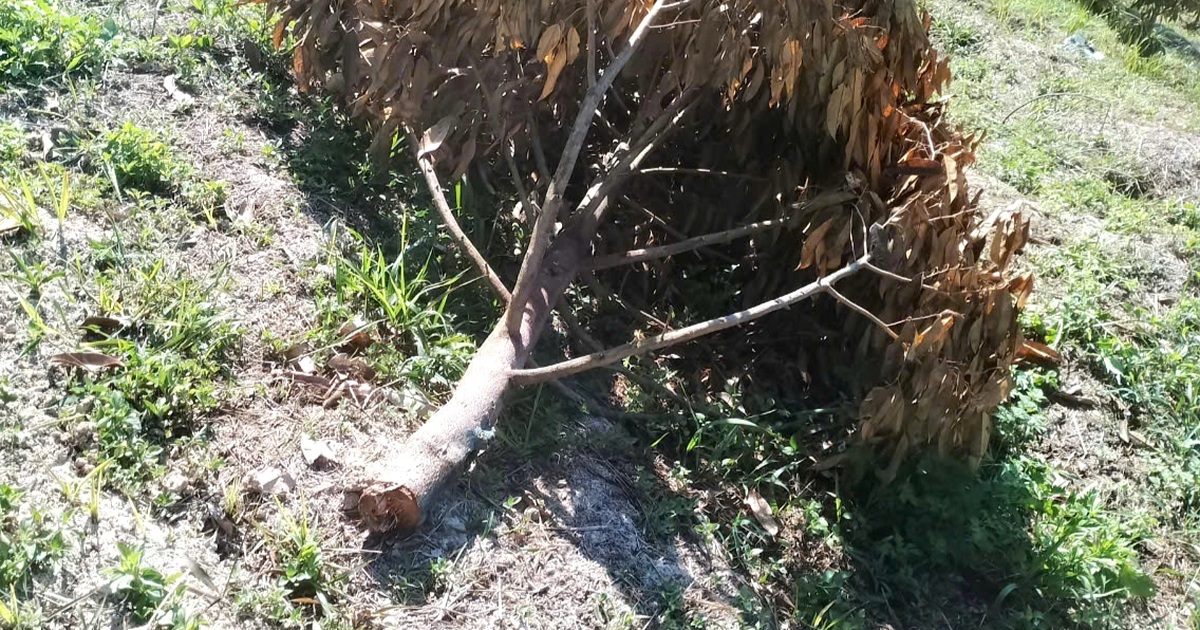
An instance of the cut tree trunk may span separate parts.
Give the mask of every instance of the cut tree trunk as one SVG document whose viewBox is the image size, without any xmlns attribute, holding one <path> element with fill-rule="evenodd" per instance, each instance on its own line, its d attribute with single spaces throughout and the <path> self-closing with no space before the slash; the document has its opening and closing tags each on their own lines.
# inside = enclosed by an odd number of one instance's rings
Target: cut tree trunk
<svg viewBox="0 0 1200 630">
<path fill-rule="evenodd" d="M 556 304 L 582 267 L 589 242 L 582 234 L 584 225 L 557 236 L 546 255 L 528 300 L 523 308 L 518 329 L 510 332 L 507 317 L 502 317 L 477 352 L 454 389 L 451 399 L 405 442 L 395 455 L 376 464 L 358 500 L 358 510 L 365 526 L 374 531 L 414 531 L 423 521 L 430 502 L 473 453 L 484 446 L 503 407 L 504 396 L 513 384 L 511 373 L 524 367 Z M 508 308 L 518 308 L 514 302 Z"/>
</svg>

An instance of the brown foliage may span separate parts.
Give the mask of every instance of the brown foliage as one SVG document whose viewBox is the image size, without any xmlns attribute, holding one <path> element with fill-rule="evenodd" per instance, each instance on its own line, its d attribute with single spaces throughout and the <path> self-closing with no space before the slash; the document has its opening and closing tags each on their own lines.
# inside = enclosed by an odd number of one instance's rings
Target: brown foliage
<svg viewBox="0 0 1200 630">
<path fill-rule="evenodd" d="M 661 170 L 612 176 L 607 196 L 618 209 L 593 240 L 598 253 L 613 253 L 771 219 L 786 219 L 790 229 L 773 232 L 732 249 L 742 302 L 766 300 L 856 259 L 868 247 L 887 250 L 888 270 L 915 280 L 907 282 L 863 275 L 848 293 L 886 322 L 897 322 L 898 341 L 862 318 L 842 314 L 832 323 L 851 343 L 853 357 L 840 360 L 862 366 L 862 440 L 892 449 L 895 461 L 925 444 L 978 461 L 986 449 L 991 412 L 1010 390 L 1009 368 L 1022 341 L 1015 317 L 1032 285 L 1030 277 L 1010 277 L 1011 259 L 1024 243 L 1028 226 L 1019 212 L 980 217 L 963 173 L 973 162 L 977 138 L 963 135 L 945 122 L 942 94 L 950 78 L 948 63 L 928 44 L 928 20 L 914 0 L 695 0 L 681 3 L 667 24 L 655 27 L 617 81 L 583 150 L 588 171 L 605 173 L 621 146 L 640 146 L 666 115 L 680 120 L 658 154 L 672 161 Z M 280 14 L 274 42 L 295 36 L 293 67 L 303 89 L 334 91 L 346 107 L 373 127 L 376 156 L 384 160 L 396 137 L 410 132 L 437 140 L 425 143 L 441 171 L 459 177 L 471 168 L 537 190 L 549 182 L 542 155 L 557 158 L 596 69 L 615 57 L 651 3 L 641 0 L 267 0 Z M 599 277 L 604 285 L 638 293 L 641 303 L 686 303 L 669 288 L 679 265 L 662 260 Z M 576 178 L 568 196 L 579 202 L 586 184 Z M 500 212 L 489 220 L 518 221 Z M 509 172 L 510 157 L 522 174 Z M 645 220 L 646 208 L 661 220 Z"/>
</svg>

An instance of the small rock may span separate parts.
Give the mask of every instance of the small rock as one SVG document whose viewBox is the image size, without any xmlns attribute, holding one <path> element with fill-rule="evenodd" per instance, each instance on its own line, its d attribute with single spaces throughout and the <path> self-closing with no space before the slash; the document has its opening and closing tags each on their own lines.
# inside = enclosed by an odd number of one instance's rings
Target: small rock
<svg viewBox="0 0 1200 630">
<path fill-rule="evenodd" d="M 84 457 L 77 457 L 73 463 L 75 469 L 78 475 L 86 477 L 88 475 L 94 470 L 95 466 Z"/>
<path fill-rule="evenodd" d="M 162 482 L 163 489 L 171 493 L 178 495 L 183 495 L 187 490 L 190 485 L 188 478 L 181 471 L 172 471 L 166 475 Z"/>
<path fill-rule="evenodd" d="M 282 496 L 290 492 L 295 488 L 296 482 L 290 475 L 283 471 L 275 468 L 266 468 L 251 472 L 246 481 L 248 487 L 253 491 L 263 494 Z"/>
<path fill-rule="evenodd" d="M 73 429 L 73 438 L 75 446 L 82 448 L 89 446 L 94 442 L 96 434 L 96 427 L 95 423 L 89 422 L 81 422 Z"/>
</svg>

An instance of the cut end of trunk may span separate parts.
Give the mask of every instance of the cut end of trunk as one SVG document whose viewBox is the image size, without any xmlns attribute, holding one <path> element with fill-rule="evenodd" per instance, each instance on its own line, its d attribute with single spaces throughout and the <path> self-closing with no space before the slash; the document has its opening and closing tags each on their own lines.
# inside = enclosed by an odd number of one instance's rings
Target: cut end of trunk
<svg viewBox="0 0 1200 630">
<path fill-rule="evenodd" d="M 423 520 L 423 513 L 416 494 L 406 486 L 391 484 L 373 484 L 362 491 L 357 504 L 359 515 L 365 527 L 372 531 L 379 532 L 395 531 L 406 532 L 415 531 Z"/>
</svg>

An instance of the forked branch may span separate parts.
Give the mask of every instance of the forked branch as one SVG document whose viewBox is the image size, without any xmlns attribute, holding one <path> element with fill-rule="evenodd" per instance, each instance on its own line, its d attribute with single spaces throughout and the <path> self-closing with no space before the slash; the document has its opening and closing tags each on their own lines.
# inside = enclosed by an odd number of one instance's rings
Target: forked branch
<svg viewBox="0 0 1200 630">
<path fill-rule="evenodd" d="M 511 370 L 508 375 L 516 385 L 528 385 L 567 377 L 586 370 L 616 363 L 624 359 L 682 343 L 750 322 L 827 291 L 833 284 L 866 268 L 870 258 L 868 254 L 826 276 L 778 298 L 762 303 L 741 311 L 606 350 L 543 367 L 531 369 Z"/>
<path fill-rule="evenodd" d="M 786 219 L 775 219 L 753 223 L 737 228 L 690 238 L 673 244 L 648 248 L 630 250 L 625 252 L 593 258 L 586 266 L 591 270 L 598 270 L 655 259 L 663 258 L 698 249 L 706 246 L 728 242 L 737 239 L 786 226 L 790 222 Z"/>
<path fill-rule="evenodd" d="M 409 134 L 409 142 L 417 156 L 417 161 L 435 205 L 454 241 L 472 261 L 478 270 L 487 280 L 495 293 L 506 303 L 511 301 L 511 294 L 499 276 L 490 266 L 479 250 L 474 245 L 459 224 L 449 205 L 433 165 L 428 155 L 420 154 L 420 143 L 414 134 Z"/>
<path fill-rule="evenodd" d="M 657 0 L 631 35 L 625 49 L 621 51 L 587 92 L 576 117 L 555 172 L 546 192 L 513 292 L 512 305 L 506 314 L 510 331 L 519 328 L 525 302 L 527 302 L 547 250 L 554 225 L 563 206 L 563 195 L 571 175 L 574 171 L 588 132 L 605 96 L 624 67 L 631 59 L 644 40 L 651 26 L 668 6 L 677 7 L 679 3 L 667 3 L 662 0 Z"/>
</svg>

